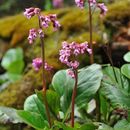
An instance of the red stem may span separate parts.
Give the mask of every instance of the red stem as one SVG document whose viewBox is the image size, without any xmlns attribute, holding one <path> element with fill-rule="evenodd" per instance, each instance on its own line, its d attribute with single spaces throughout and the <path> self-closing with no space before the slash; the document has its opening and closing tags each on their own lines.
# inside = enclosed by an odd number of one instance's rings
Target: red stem
<svg viewBox="0 0 130 130">
<path fill-rule="evenodd" d="M 92 30 L 92 13 L 91 6 L 89 0 L 88 0 L 89 8 L 89 24 L 90 30 L 89 28 L 90 32 L 90 49 L 92 50 L 92 54 L 90 56 L 90 64 L 93 64 L 94 62 L 94 57 L 93 50 L 92 37 L 93 39 Z"/>
<path fill-rule="evenodd" d="M 45 71 L 45 67 L 44 69 L 45 63 L 45 53 L 44 42 L 43 37 L 40 37 L 41 43 L 41 49 L 42 63 L 42 77 L 43 87 L 42 91 L 43 89 L 44 100 L 46 112 L 48 120 L 50 127 L 51 129 L 51 121 L 49 109 L 48 104 L 46 97 L 46 91 L 47 89 L 46 84 Z M 41 23 L 40 16 L 38 16 L 39 24 L 39 28 L 42 29 Z"/>
<path fill-rule="evenodd" d="M 75 78 L 75 84 L 72 95 L 72 104 L 71 117 L 71 126 L 74 127 L 74 109 L 75 101 L 77 90 L 78 77 L 78 73 L 77 70 L 74 70 Z"/>
</svg>

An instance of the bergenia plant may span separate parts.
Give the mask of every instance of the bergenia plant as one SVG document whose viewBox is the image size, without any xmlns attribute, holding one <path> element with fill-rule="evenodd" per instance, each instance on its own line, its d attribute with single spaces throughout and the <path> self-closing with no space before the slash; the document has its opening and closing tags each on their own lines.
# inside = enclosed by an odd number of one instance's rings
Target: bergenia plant
<svg viewBox="0 0 130 130">
<path fill-rule="evenodd" d="M 75 114 L 75 105 L 78 110 L 83 111 L 86 106 L 87 106 L 89 101 L 93 99 L 100 87 L 101 81 L 103 76 L 100 65 L 94 64 L 88 67 L 83 68 L 79 70 L 80 63 L 78 60 L 78 56 L 86 53 L 90 55 L 91 63 L 94 63 L 93 58 L 92 35 L 92 13 L 91 9 L 93 5 L 101 9 L 101 15 L 105 14 L 107 10 L 106 6 L 102 3 L 97 3 L 96 0 L 88 0 L 89 9 L 90 33 L 90 42 L 85 41 L 82 43 L 78 43 L 75 41 L 69 43 L 65 40 L 62 44 L 62 47 L 58 54 L 60 55 L 59 59 L 63 64 L 67 65 L 68 69 L 66 70 L 61 70 L 56 73 L 53 78 L 50 86 L 53 86 L 49 89 L 47 89 L 46 80 L 47 75 L 45 75 L 45 71 L 50 71 L 53 67 L 48 64 L 45 59 L 44 36 L 44 29 L 45 29 L 52 25 L 55 32 L 60 26 L 56 14 L 42 15 L 41 10 L 38 8 L 30 7 L 32 8 L 25 9 L 24 15 L 30 20 L 34 15 L 38 18 L 39 26 L 38 28 L 34 28 L 30 29 L 28 38 L 29 44 L 33 44 L 37 38 L 40 38 L 41 44 L 41 57 L 34 58 L 32 64 L 35 70 L 38 71 L 41 69 L 42 73 L 42 80 L 43 86 L 42 93 L 38 92 L 34 95 L 28 97 L 25 102 L 23 111 L 18 111 L 19 116 L 23 119 L 24 122 L 39 130 L 58 129 L 62 128 L 65 130 L 74 130 L 74 128 L 78 129 L 87 128 L 86 126 L 84 127 L 80 121 L 75 121 L 75 117 L 82 118 Z M 85 0 L 75 0 L 77 6 L 83 9 L 85 5 Z M 75 122 L 79 122 L 79 125 L 75 126 Z M 93 123 L 91 127 L 97 128 Z M 70 125 L 68 125 L 71 124 L 71 128 Z"/>
<path fill-rule="evenodd" d="M 89 40 L 90 47 L 92 51 L 92 54 L 90 56 L 90 62 L 91 64 L 94 63 L 94 57 L 93 46 L 92 42 L 93 44 L 93 39 L 92 41 L 93 37 L 92 32 L 93 31 L 92 24 L 92 15 L 93 13 L 92 8 L 96 9 L 95 8 L 101 9 L 100 10 L 100 16 L 103 17 L 106 13 L 108 10 L 104 3 L 98 3 L 97 0 L 75 0 L 76 5 L 82 9 L 86 8 L 85 7 L 85 3 L 87 3 L 89 8 L 89 26 L 90 30 L 89 28 L 90 34 L 90 42 Z"/>
<path fill-rule="evenodd" d="M 57 18 L 56 14 L 43 15 L 41 14 L 41 10 L 38 8 L 30 7 L 32 8 L 29 8 L 25 9 L 24 15 L 29 19 L 33 17 L 33 16 L 37 16 L 38 17 L 39 27 L 40 28 L 36 28 L 30 29 L 28 39 L 30 44 L 31 44 L 35 41 L 37 37 L 39 37 L 41 41 L 41 58 L 38 58 L 34 59 L 32 64 L 35 70 L 37 71 L 41 68 L 42 68 L 42 72 L 43 86 L 43 92 L 45 100 L 43 101 L 45 101 L 45 105 L 46 111 L 47 116 L 50 127 L 51 127 L 51 123 L 50 114 L 47 101 L 46 96 L 46 88 L 47 90 L 46 83 L 46 79 L 45 70 L 50 71 L 52 68 L 52 66 L 48 65 L 49 64 L 45 61 L 45 57 L 44 40 L 44 34 L 43 29 L 48 28 L 52 22 L 52 24 L 55 32 L 60 26 L 60 25 L 58 21 L 57 22 Z"/>
</svg>

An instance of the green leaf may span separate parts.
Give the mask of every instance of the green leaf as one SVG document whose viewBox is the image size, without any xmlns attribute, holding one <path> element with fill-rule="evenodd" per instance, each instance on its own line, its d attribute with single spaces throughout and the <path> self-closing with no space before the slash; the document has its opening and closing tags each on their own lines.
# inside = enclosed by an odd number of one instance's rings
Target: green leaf
<svg viewBox="0 0 130 130">
<path fill-rule="evenodd" d="M 125 57 L 123 57 L 126 62 L 130 62 L 130 52 L 128 52 L 123 56 Z"/>
<path fill-rule="evenodd" d="M 49 108 L 53 114 L 57 115 L 60 109 L 60 99 L 59 95 L 55 92 L 51 90 L 48 90 L 46 94 L 49 107 Z"/>
<path fill-rule="evenodd" d="M 98 130 L 115 130 L 113 128 L 105 124 L 101 123 L 99 126 Z"/>
<path fill-rule="evenodd" d="M 54 89 L 61 97 L 61 106 L 64 113 L 67 112 L 67 111 L 70 106 L 71 102 L 71 98 L 74 85 L 74 79 L 73 79 L 67 74 L 67 70 L 61 70 L 59 71 L 55 74 L 53 78 L 52 83 Z"/>
<path fill-rule="evenodd" d="M 79 128 L 76 130 L 96 130 L 97 128 L 97 126 L 92 123 L 86 123 L 88 124 L 84 124 Z"/>
<path fill-rule="evenodd" d="M 6 107 L 2 107 L 1 105 L 0 110 L 0 123 L 5 124 L 12 123 L 16 124 L 17 123 L 22 123 L 22 121 L 18 115 L 16 111 L 16 109 Z"/>
<path fill-rule="evenodd" d="M 16 112 L 18 113 L 18 114 L 25 123 L 31 126 L 36 129 L 41 130 L 42 130 L 46 127 L 48 127 L 48 122 L 42 118 L 42 116 L 40 114 L 28 111 L 20 110 Z"/>
<path fill-rule="evenodd" d="M 122 74 L 123 74 L 128 78 L 130 79 L 130 64 L 124 64 L 121 68 L 121 70 Z"/>
<path fill-rule="evenodd" d="M 36 94 L 32 94 L 34 95 L 29 96 L 26 100 L 24 104 L 24 110 L 18 111 L 19 116 L 21 117 L 24 122 L 28 124 L 34 128 L 41 130 L 42 130 L 46 127 L 48 127 L 48 123 L 46 115 L 45 107 L 43 103 L 39 100 Z"/>
<path fill-rule="evenodd" d="M 65 125 L 65 123 L 57 122 L 56 120 L 55 125 L 55 127 L 59 129 L 68 130 L 75 130 L 75 129 L 69 126 Z"/>
<path fill-rule="evenodd" d="M 60 106 L 60 97 L 55 91 L 51 90 L 47 90 L 46 92 L 46 96 L 50 111 L 51 111 L 53 115 L 57 116 L 58 112 L 59 114 Z M 39 100 L 43 102 L 44 100 L 43 91 L 40 91 L 36 90 L 37 98 L 38 96 Z"/>
<path fill-rule="evenodd" d="M 43 103 L 44 102 L 41 102 L 38 98 L 36 94 L 32 94 L 34 95 L 29 96 L 26 100 L 24 104 L 24 110 L 27 111 L 28 111 L 40 114 L 41 115 L 43 119 L 47 120 L 46 114 L 45 107 Z"/>
<path fill-rule="evenodd" d="M 104 72 L 104 77 L 102 81 L 102 85 L 101 92 L 107 99 L 109 99 L 113 106 L 114 107 L 120 107 L 118 106 L 128 108 L 130 107 L 130 103 L 129 101 L 130 97 L 129 92 L 129 83 L 127 79 L 128 78 L 126 78 L 121 74 L 119 69 L 118 68 L 114 68 L 116 76 L 116 79 L 115 78 L 114 71 L 113 73 L 113 68 L 111 67 L 106 67 Z M 117 79 L 117 82 L 116 80 Z"/>
<path fill-rule="evenodd" d="M 101 80 L 103 76 L 101 68 L 101 66 L 97 64 L 92 64 L 94 65 L 90 65 L 89 67 L 81 69 L 78 75 L 78 86 L 77 91 L 76 104 L 80 107 L 84 106 L 84 104 L 85 106 L 89 98 L 93 98 L 92 97 L 98 90 L 100 88 Z"/>
<path fill-rule="evenodd" d="M 114 130 L 130 130 L 130 122 L 126 121 L 128 120 L 123 119 L 123 120 L 118 121 L 114 127 Z"/>
<path fill-rule="evenodd" d="M 119 68 L 115 67 L 108 66 L 103 68 L 104 78 L 105 82 L 106 82 L 112 85 L 117 86 L 117 87 L 122 89 L 123 87 L 124 89 L 124 90 L 128 91 L 129 89 L 129 82 L 127 78 L 123 76 Z"/>
<path fill-rule="evenodd" d="M 65 88 L 70 87 L 74 85 L 74 81 L 71 77 L 70 78 L 66 72 L 66 70 L 61 70 L 59 71 L 53 76 L 52 83 L 54 89 L 61 97 L 63 95 Z"/>
<path fill-rule="evenodd" d="M 23 52 L 21 48 L 17 48 L 15 49 L 11 49 L 7 51 L 3 58 L 1 63 L 2 67 L 8 71 L 8 72 L 13 73 L 20 74 L 23 70 L 24 66 L 23 57 Z"/>
</svg>

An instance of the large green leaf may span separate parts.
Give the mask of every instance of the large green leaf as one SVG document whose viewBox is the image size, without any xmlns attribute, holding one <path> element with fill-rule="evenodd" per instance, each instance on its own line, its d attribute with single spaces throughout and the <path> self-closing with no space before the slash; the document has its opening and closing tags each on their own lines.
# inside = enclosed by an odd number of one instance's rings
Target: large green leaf
<svg viewBox="0 0 130 130">
<path fill-rule="evenodd" d="M 49 108 L 51 112 L 54 116 L 57 116 L 58 112 L 59 114 L 60 106 L 60 97 L 55 91 L 51 90 L 47 90 L 46 92 L 46 96 L 49 107 Z M 43 91 L 40 91 L 36 90 L 37 97 L 38 97 L 41 102 L 44 102 L 44 98 Z"/>
<path fill-rule="evenodd" d="M 11 49 L 7 51 L 2 60 L 1 64 L 3 68 L 7 70 L 7 71 L 11 73 L 15 73 L 20 74 L 23 70 L 24 66 L 23 57 L 23 52 L 21 48 L 17 48 L 15 49 Z"/>
<path fill-rule="evenodd" d="M 122 89 L 123 87 L 124 89 L 124 90 L 128 91 L 129 89 L 129 82 L 127 78 L 123 76 L 119 68 L 110 66 L 105 67 L 103 69 L 104 77 L 104 81 L 112 85 L 117 86 L 117 87 Z"/>
<path fill-rule="evenodd" d="M 4 107 L 1 106 L 0 109 L 0 123 L 4 124 L 9 123 L 14 123 L 14 124 L 18 123 L 22 123 L 22 121 L 18 115 L 16 110 L 12 108 Z"/>
<path fill-rule="evenodd" d="M 114 129 L 115 130 L 130 130 L 130 122 L 129 122 L 125 119 L 119 121 L 115 124 Z"/>
<path fill-rule="evenodd" d="M 59 113 L 60 107 L 60 96 L 55 92 L 51 90 L 48 90 L 46 94 L 49 107 L 49 108 L 53 114 L 57 115 Z"/>
<path fill-rule="evenodd" d="M 57 72 L 54 76 L 52 82 L 53 87 L 57 93 L 61 96 L 61 106 L 63 111 L 66 112 L 70 106 L 71 102 L 71 98 L 74 85 L 74 79 L 73 79 L 67 74 L 67 70 L 61 70 Z"/>
<path fill-rule="evenodd" d="M 89 98 L 93 98 L 92 97 L 98 90 L 100 86 L 103 75 L 102 73 L 101 66 L 97 64 L 92 64 L 94 65 L 91 65 L 88 67 L 81 69 L 78 75 L 78 86 L 77 91 L 76 104 L 80 107 L 84 106 L 87 102 Z"/>
<path fill-rule="evenodd" d="M 44 130 L 45 127 L 48 127 L 48 122 L 42 118 L 42 116 L 40 114 L 28 111 L 22 110 L 20 110 L 17 112 L 18 114 L 25 123 L 31 126 L 36 129 L 40 130 Z"/>
<path fill-rule="evenodd" d="M 29 96 L 26 100 L 24 104 L 24 110 L 27 111 L 28 111 L 40 114 L 42 117 L 42 118 L 46 120 L 47 119 L 46 114 L 45 107 L 43 103 L 39 100 L 36 94 L 32 94 L 34 95 Z"/>
<path fill-rule="evenodd" d="M 76 104 L 80 107 L 87 104 L 88 99 L 92 97 L 98 90 L 100 86 L 101 80 L 103 76 L 101 68 L 101 66 L 97 64 L 94 64 L 90 66 L 79 70 L 78 77 L 77 95 L 76 100 Z M 68 108 L 70 108 L 71 102 L 71 98 L 75 80 L 73 79 L 68 75 L 66 70 L 62 70 L 62 71 L 57 72 L 54 76 L 52 83 L 53 87 L 54 87 L 55 91 L 61 95 L 61 102 L 62 110 L 65 112 L 67 112 Z"/>
<path fill-rule="evenodd" d="M 101 123 L 99 126 L 98 130 L 115 130 L 113 128 L 105 124 Z"/>
<path fill-rule="evenodd" d="M 76 130 L 96 130 L 97 128 L 97 126 L 92 123 L 86 123 L 88 124 L 84 124 L 79 128 Z"/>
<path fill-rule="evenodd" d="M 53 77 L 52 82 L 53 87 L 57 93 L 61 96 L 64 94 L 64 90 L 69 87 L 73 87 L 74 85 L 74 79 L 73 79 L 69 76 L 68 75 L 66 72 L 66 70 L 62 70 L 58 71 Z"/>
<path fill-rule="evenodd" d="M 39 100 L 36 94 L 32 94 L 34 95 L 29 96 L 26 100 L 24 104 L 24 110 L 18 111 L 19 116 L 21 117 L 24 122 L 35 128 L 40 130 L 46 127 L 48 127 L 48 124 L 46 114 L 45 107 L 43 103 Z"/>
<path fill-rule="evenodd" d="M 127 79 L 121 74 L 119 69 L 118 68 L 114 68 L 114 69 L 116 73 L 116 79 L 114 73 L 113 71 L 112 73 L 113 69 L 112 67 L 106 67 L 104 73 L 104 77 L 102 81 L 102 87 L 101 92 L 106 98 L 110 100 L 110 101 L 114 107 L 119 107 L 119 106 L 121 107 L 130 108 L 130 104 L 129 99 L 130 99 L 129 90 L 129 83 Z"/>
<path fill-rule="evenodd" d="M 124 64 L 121 68 L 121 70 L 122 74 L 123 74 L 128 78 L 130 79 L 130 64 Z"/>
<path fill-rule="evenodd" d="M 123 56 L 125 57 L 123 57 L 126 62 L 130 62 L 130 51 L 128 52 Z"/>
</svg>

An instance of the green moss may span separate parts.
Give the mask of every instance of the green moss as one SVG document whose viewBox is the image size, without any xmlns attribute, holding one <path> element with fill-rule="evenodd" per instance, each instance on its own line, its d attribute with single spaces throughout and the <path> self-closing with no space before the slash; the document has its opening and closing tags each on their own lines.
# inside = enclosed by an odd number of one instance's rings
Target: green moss
<svg viewBox="0 0 130 130">
<path fill-rule="evenodd" d="M 106 16 L 104 21 L 107 22 L 112 22 L 116 21 L 120 22 L 124 22 L 125 19 L 127 22 L 130 20 L 130 12 L 129 14 L 130 10 L 130 7 L 129 9 L 130 5 L 130 1 L 128 0 L 124 0 L 126 1 L 119 1 L 114 4 L 113 4 L 108 7 L 109 10 Z"/>
</svg>

